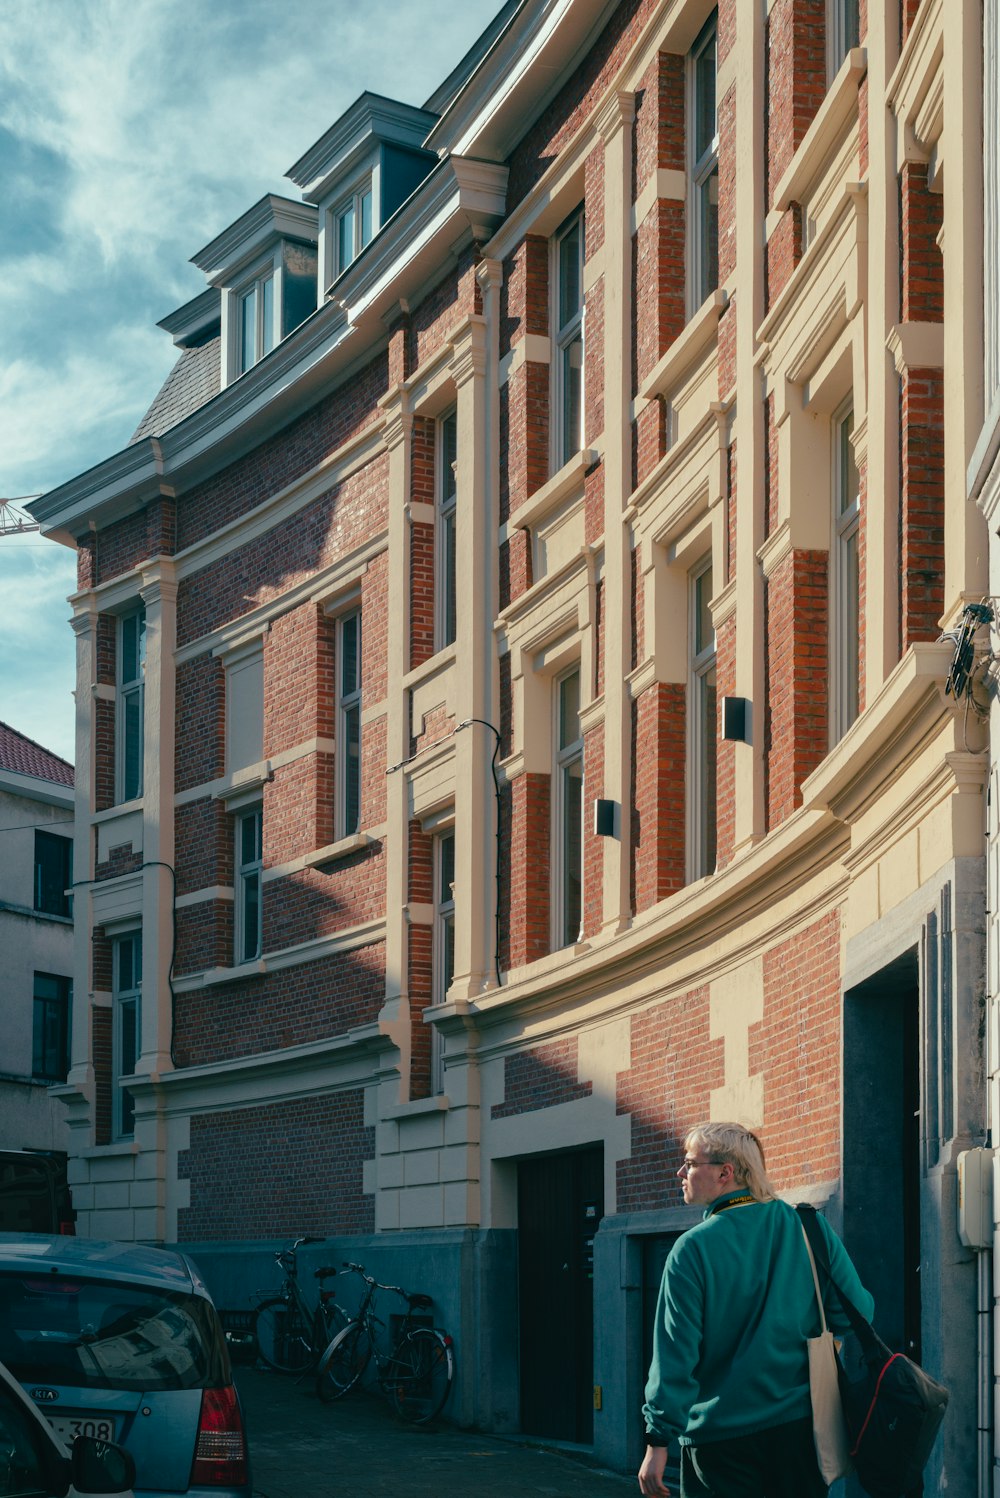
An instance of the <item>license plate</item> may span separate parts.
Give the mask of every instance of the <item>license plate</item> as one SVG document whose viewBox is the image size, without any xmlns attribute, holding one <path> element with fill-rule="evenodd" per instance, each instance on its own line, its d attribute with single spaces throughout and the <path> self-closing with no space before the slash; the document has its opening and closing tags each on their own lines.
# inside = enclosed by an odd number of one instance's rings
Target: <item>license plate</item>
<svg viewBox="0 0 1000 1498">
<path fill-rule="evenodd" d="M 69 1445 L 79 1436 L 86 1436 L 109 1442 L 114 1441 L 115 1431 L 115 1421 L 109 1417 L 80 1416 L 78 1417 L 49 1415 L 46 1411 L 46 1416 L 56 1435 Z"/>
</svg>

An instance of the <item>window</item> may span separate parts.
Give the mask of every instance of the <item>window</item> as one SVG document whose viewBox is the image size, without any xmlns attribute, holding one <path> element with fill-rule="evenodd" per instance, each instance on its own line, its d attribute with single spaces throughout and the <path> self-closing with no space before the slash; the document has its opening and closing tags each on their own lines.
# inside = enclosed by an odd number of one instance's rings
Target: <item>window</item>
<svg viewBox="0 0 1000 1498">
<path fill-rule="evenodd" d="M 72 842 L 70 838 L 36 829 L 34 855 L 34 886 L 33 903 L 35 911 L 66 917 L 71 915 L 71 896 L 68 892 L 72 879 Z"/>
<path fill-rule="evenodd" d="M 437 480 L 438 520 L 436 538 L 436 647 L 440 649 L 454 642 L 456 635 L 456 535 L 457 489 L 456 465 L 457 457 L 457 412 L 451 411 L 438 422 L 438 451 Z"/>
<path fill-rule="evenodd" d="M 115 1138 L 130 1138 L 134 1131 L 134 1099 L 122 1085 L 122 1078 L 134 1075 L 140 1052 L 141 1016 L 142 945 L 140 931 L 117 938 L 114 943 L 113 981 L 112 1093 L 113 1097 L 113 1133 Z"/>
<path fill-rule="evenodd" d="M 556 734 L 555 779 L 553 805 L 555 892 L 555 946 L 560 947 L 571 945 L 580 940 L 582 913 L 582 822 L 583 800 L 583 743 L 580 722 L 580 673 L 577 667 L 557 679 L 555 696 Z"/>
<path fill-rule="evenodd" d="M 718 139 L 716 87 L 717 19 L 713 14 L 690 54 L 689 66 L 691 167 L 691 311 L 695 310 L 718 287 Z"/>
<path fill-rule="evenodd" d="M 859 478 L 853 451 L 853 409 L 840 411 L 833 424 L 833 523 L 831 585 L 831 687 L 831 742 L 837 743 L 857 717 L 859 709 L 859 666 L 860 610 L 858 549 L 860 508 L 859 499 Z"/>
<path fill-rule="evenodd" d="M 236 815 L 236 892 L 235 927 L 236 945 L 235 956 L 237 964 L 253 961 L 260 956 L 262 948 L 261 893 L 262 851 L 262 810 L 258 807 Z"/>
<path fill-rule="evenodd" d="M 859 15 L 859 0 L 829 0 L 827 16 L 828 56 L 828 71 L 830 79 L 835 76 L 849 51 L 859 45 L 860 20 Z"/>
<path fill-rule="evenodd" d="M 33 1023 L 32 1076 L 38 1079 L 51 1082 L 65 1082 L 69 1065 L 69 1023 L 71 992 L 70 978 L 35 971 L 33 986 Z"/>
<path fill-rule="evenodd" d="M 117 772 L 119 801 L 129 801 L 143 794 L 144 725 L 144 676 L 146 643 L 145 610 L 142 606 L 119 619 L 117 660 L 118 686 L 118 757 Z"/>
<path fill-rule="evenodd" d="M 372 238 L 372 211 L 373 201 L 371 181 L 367 179 L 350 198 L 343 202 L 334 210 L 333 217 L 335 229 L 336 276 L 344 272 Z"/>
<path fill-rule="evenodd" d="M 689 858 L 691 879 L 697 879 L 714 872 L 716 861 L 716 771 L 717 749 L 716 676 L 716 642 L 709 604 L 713 586 L 711 562 L 707 562 L 691 575 L 690 590 L 689 758 L 691 793 L 689 804 Z"/>
<path fill-rule="evenodd" d="M 339 618 L 337 632 L 337 739 L 337 835 L 344 838 L 357 832 L 360 824 L 361 768 L 361 610 L 356 610 Z"/>
<path fill-rule="evenodd" d="M 434 843 L 434 920 L 433 943 L 433 986 L 432 1003 L 443 1003 L 454 977 L 455 955 L 455 910 L 454 889 L 455 867 L 455 836 L 452 830 L 435 837 Z M 431 1087 L 433 1092 L 440 1092 L 443 1087 L 442 1037 L 437 1027 L 433 1025 L 431 1043 Z"/>
<path fill-rule="evenodd" d="M 582 210 L 577 210 L 556 234 L 554 244 L 554 284 L 555 359 L 553 375 L 553 422 L 555 467 L 560 467 L 582 448 L 584 344 L 583 335 L 583 273 L 585 238 L 585 222 Z"/>
<path fill-rule="evenodd" d="M 275 290 L 273 266 L 269 266 L 266 272 L 253 281 L 238 297 L 239 315 L 239 372 L 243 374 L 274 347 L 274 316 Z"/>
</svg>

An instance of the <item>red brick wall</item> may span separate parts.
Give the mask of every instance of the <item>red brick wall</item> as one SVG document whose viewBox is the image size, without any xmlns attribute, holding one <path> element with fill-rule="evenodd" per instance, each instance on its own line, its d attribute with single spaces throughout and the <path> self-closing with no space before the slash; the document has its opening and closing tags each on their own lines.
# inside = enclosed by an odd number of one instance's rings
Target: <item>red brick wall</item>
<svg viewBox="0 0 1000 1498">
<path fill-rule="evenodd" d="M 411 669 L 431 657 L 434 652 L 434 629 L 435 533 L 433 524 L 413 522 L 410 531 L 410 655 L 409 664 Z M 435 505 L 435 451 L 436 423 L 429 418 L 414 417 L 411 444 L 411 475 L 410 490 L 412 503 Z"/>
<path fill-rule="evenodd" d="M 768 113 L 767 123 L 768 207 L 772 204 L 776 187 L 813 119 L 826 93 L 826 0 L 775 0 L 768 16 L 766 28 Z"/>
<path fill-rule="evenodd" d="M 429 1028 L 423 1023 L 423 1014 L 433 995 L 432 947 L 433 943 L 432 925 L 410 922 L 407 929 L 408 953 L 408 1005 L 411 1029 L 410 1095 L 413 1099 L 430 1094 L 430 1067 L 431 1053 Z M 412 902 L 429 906 L 433 900 L 433 838 L 424 833 L 418 820 L 410 820 L 409 825 L 408 850 L 408 899 Z"/>
<path fill-rule="evenodd" d="M 183 549 L 251 510 L 306 473 L 353 436 L 382 417 L 376 402 L 388 387 L 388 354 L 384 350 L 340 388 L 327 396 L 283 430 L 203 484 L 187 492 L 178 503 L 177 547 Z M 273 535 L 264 539 L 273 546 Z"/>
<path fill-rule="evenodd" d="M 905 163 L 900 174 L 900 204 L 902 321 L 942 322 L 944 315 L 943 259 L 937 240 L 943 224 L 943 194 L 928 191 L 928 164 L 921 162 Z"/>
<path fill-rule="evenodd" d="M 340 1035 L 351 1027 L 375 1021 L 384 1000 L 384 949 L 380 943 L 258 976 L 176 994 L 175 1007 L 175 1054 L 179 1067 L 235 1059 Z"/>
<path fill-rule="evenodd" d="M 312 1097 L 191 1117 L 190 1147 L 178 1156 L 178 1178 L 190 1180 L 190 1206 L 178 1212 L 178 1237 L 181 1242 L 287 1239 L 304 1234 L 326 1237 L 347 1233 L 371 1233 L 374 1229 L 374 1198 L 363 1192 L 363 1162 L 374 1157 L 374 1129 L 364 1125 L 364 1090 L 357 1089 L 328 1096 Z"/>
<path fill-rule="evenodd" d="M 175 502 L 167 497 L 152 500 L 141 510 L 103 527 L 97 535 L 94 548 L 94 582 L 102 583 L 129 570 L 142 561 L 161 554 L 170 555 L 176 550 L 176 515 Z"/>
<path fill-rule="evenodd" d="M 632 1017 L 630 1069 L 617 1075 L 616 1113 L 631 1116 L 631 1156 L 617 1163 L 617 1213 L 656 1209 L 681 1203 L 680 1185 L 675 1174 L 683 1157 L 683 1140 L 690 1129 L 710 1116 L 710 1091 L 724 1084 L 724 1041 L 710 1038 L 709 989 L 702 986 Z"/>
<path fill-rule="evenodd" d="M 939 369 L 912 369 L 903 376 L 901 384 L 901 582 L 900 613 L 901 649 L 905 651 L 914 641 L 933 641 L 938 637 L 944 604 L 944 371 Z"/>
<path fill-rule="evenodd" d="M 816 551 L 793 551 L 777 566 L 767 581 L 765 591 L 765 664 L 768 698 L 765 720 L 765 746 L 768 828 L 773 829 L 801 803 L 801 784 L 828 753 L 829 735 L 828 704 L 828 553 Z"/>
<path fill-rule="evenodd" d="M 716 774 L 717 835 L 716 840 L 717 868 L 722 869 L 731 861 L 735 844 L 735 784 L 736 744 L 721 738 L 722 725 L 721 720 L 723 697 L 736 695 L 736 619 L 730 618 L 718 627 L 716 641 L 717 699 L 719 715 Z"/>
<path fill-rule="evenodd" d="M 770 1178 L 779 1192 L 814 1182 L 823 1183 L 839 1178 L 841 1163 L 841 1061 L 840 912 L 836 910 L 764 954 L 764 1021 L 749 1028 L 749 1072 L 764 1074 L 764 1123 L 761 1133 Z"/>
<path fill-rule="evenodd" d="M 511 1117 L 592 1096 L 593 1083 L 579 1081 L 578 1038 L 574 1036 L 508 1055 L 504 1061 L 504 1103 L 492 1105 L 491 1116 L 495 1119 Z"/>
<path fill-rule="evenodd" d="M 132 844 L 128 843 L 109 848 L 107 859 L 101 862 L 95 862 L 95 883 L 120 877 L 126 874 L 137 872 L 142 866 L 143 858 L 141 852 L 133 853 Z"/>
<path fill-rule="evenodd" d="M 508 519 L 549 477 L 549 365 L 526 360 L 511 375 L 500 391 L 501 450 L 506 458 L 501 466 L 500 520 Z M 500 356 L 521 343 L 527 334 L 549 334 L 548 240 L 532 234 L 526 237 L 504 264 L 504 278 L 501 293 Z"/>
<path fill-rule="evenodd" d="M 593 833 L 593 800 L 603 797 L 604 787 L 604 758 L 605 730 L 602 722 L 584 735 L 584 795 L 582 847 L 583 887 L 582 931 L 585 939 L 597 935 L 603 923 L 603 866 L 605 838 Z"/>
<path fill-rule="evenodd" d="M 95 810 L 100 811 L 115 805 L 115 765 L 116 751 L 115 736 L 116 718 L 115 703 L 98 697 L 95 703 L 95 735 L 94 748 L 95 770 Z M 115 686 L 117 633 L 115 617 L 102 613 L 97 620 L 96 643 L 96 679 L 98 684 Z"/>
<path fill-rule="evenodd" d="M 633 706 L 632 783 L 634 787 L 632 819 L 633 870 L 632 906 L 636 913 L 646 910 L 683 886 L 685 877 L 686 697 L 684 685 L 656 683 L 640 695 Z"/>
<path fill-rule="evenodd" d="M 504 788 L 501 800 L 501 967 L 507 971 L 543 956 L 550 950 L 550 775 L 524 772 Z"/>
<path fill-rule="evenodd" d="M 112 1011 L 110 1007 L 96 1007 L 91 1010 L 93 1063 L 95 1075 L 95 1105 L 94 1112 L 95 1144 L 105 1144 L 111 1142 L 112 1128 Z"/>
<path fill-rule="evenodd" d="M 316 604 L 309 602 L 276 618 L 264 640 L 264 756 L 270 758 L 319 738 L 334 737 L 335 701 L 335 625 Z M 287 862 L 334 840 L 334 756 L 328 750 L 314 750 L 283 766 L 278 766 L 264 792 L 263 847 L 265 867 Z"/>
<path fill-rule="evenodd" d="M 470 315 L 482 313 L 481 292 L 474 273 L 480 258 L 477 246 L 470 246 L 460 254 L 457 269 L 448 272 L 412 313 L 410 320 L 410 366 L 415 369 L 434 356 L 447 341 L 457 325 Z"/>
<path fill-rule="evenodd" d="M 179 792 L 203 785 L 225 774 L 225 735 L 226 693 L 225 667 L 221 658 L 206 654 L 180 663 L 176 669 L 175 758 L 175 790 Z"/>
</svg>

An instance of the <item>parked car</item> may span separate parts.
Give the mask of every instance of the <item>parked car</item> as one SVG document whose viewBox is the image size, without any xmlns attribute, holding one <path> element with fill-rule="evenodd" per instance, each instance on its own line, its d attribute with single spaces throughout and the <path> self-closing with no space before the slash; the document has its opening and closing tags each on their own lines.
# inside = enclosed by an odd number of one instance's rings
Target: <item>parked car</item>
<svg viewBox="0 0 1000 1498">
<path fill-rule="evenodd" d="M 0 1150 L 0 1232 L 74 1234 L 76 1216 L 67 1179 L 66 1155 L 58 1152 Z"/>
<path fill-rule="evenodd" d="M 93 1494 L 101 1498 L 133 1498 L 134 1463 L 128 1453 L 117 1446 L 85 1436 L 74 1442 L 71 1454 L 8 1370 L 0 1363 L 0 1498 L 28 1495 L 32 1498 L 75 1498 Z"/>
<path fill-rule="evenodd" d="M 169 1493 L 201 1498 L 251 1498 L 249 1463 L 243 1419 L 218 1314 L 195 1266 L 184 1254 L 126 1244 L 47 1235 L 0 1234 L 0 1357 L 60 1438 L 69 1443 L 82 1436 L 120 1444 L 135 1459 L 135 1498 L 160 1498 Z"/>
</svg>

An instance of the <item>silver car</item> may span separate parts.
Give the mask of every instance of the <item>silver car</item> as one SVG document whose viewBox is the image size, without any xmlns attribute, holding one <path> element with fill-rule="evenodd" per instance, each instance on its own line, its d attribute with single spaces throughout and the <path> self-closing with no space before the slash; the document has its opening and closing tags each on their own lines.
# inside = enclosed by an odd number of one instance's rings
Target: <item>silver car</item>
<svg viewBox="0 0 1000 1498">
<path fill-rule="evenodd" d="M 68 1445 L 81 1435 L 119 1444 L 135 1459 L 135 1498 L 161 1498 L 182 1493 L 197 1498 L 251 1498 L 249 1463 L 241 1407 L 232 1379 L 225 1340 L 214 1305 L 193 1263 L 184 1254 L 131 1245 L 57 1236 L 0 1234 L 0 1356 L 56 1433 Z"/>
<path fill-rule="evenodd" d="M 74 1443 L 71 1455 L 8 1371 L 0 1363 L 0 1498 L 84 1498 L 133 1498 L 131 1486 L 135 1468 L 130 1456 L 119 1447 L 85 1436 Z"/>
</svg>

